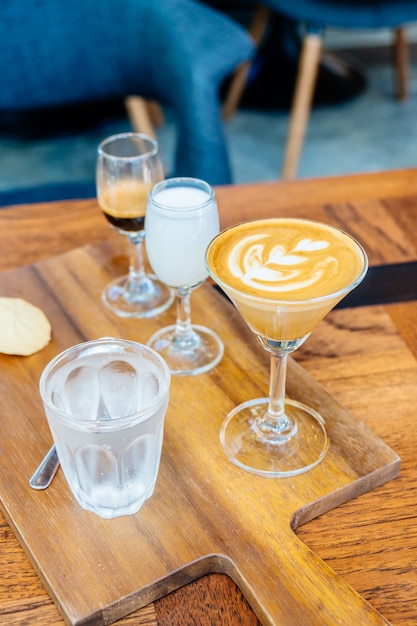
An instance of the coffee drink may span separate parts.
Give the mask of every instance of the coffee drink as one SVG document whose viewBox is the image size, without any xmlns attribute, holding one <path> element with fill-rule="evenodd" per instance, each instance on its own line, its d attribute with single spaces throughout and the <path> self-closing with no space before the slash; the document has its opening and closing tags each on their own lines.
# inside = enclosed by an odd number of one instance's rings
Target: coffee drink
<svg viewBox="0 0 417 626">
<path fill-rule="evenodd" d="M 278 341 L 296 340 L 307 335 L 332 307 L 360 282 L 367 267 L 366 256 L 361 247 L 352 237 L 336 228 L 318 222 L 294 218 L 278 218 L 253 221 L 240 224 L 224 231 L 212 241 L 207 252 L 207 264 L 211 275 L 233 300 L 242 315 L 254 332 L 267 338 Z"/>
<path fill-rule="evenodd" d="M 136 233 L 142 231 L 144 227 L 145 214 L 150 187 L 141 181 L 129 180 L 118 181 L 102 190 L 97 197 L 101 208 L 107 220 L 115 227 L 121 231 L 129 233 Z"/>
</svg>

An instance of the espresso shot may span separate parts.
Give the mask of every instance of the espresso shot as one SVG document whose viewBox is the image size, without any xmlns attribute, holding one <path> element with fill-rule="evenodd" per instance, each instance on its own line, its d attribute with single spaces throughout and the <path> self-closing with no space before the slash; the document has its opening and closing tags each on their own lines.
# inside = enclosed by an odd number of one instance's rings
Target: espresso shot
<svg viewBox="0 0 417 626">
<path fill-rule="evenodd" d="M 143 230 L 148 196 L 150 190 L 150 186 L 141 181 L 131 180 L 120 180 L 109 186 L 98 196 L 99 203 L 104 215 L 110 224 L 120 231 L 131 233 L 138 233 Z"/>
<path fill-rule="evenodd" d="M 174 297 L 171 289 L 146 271 L 143 249 L 145 236 L 144 227 L 148 196 L 153 186 L 164 178 L 164 174 L 157 143 L 154 139 L 138 133 L 123 133 L 109 137 L 101 142 L 98 148 L 96 171 L 96 183 L 98 203 L 106 220 L 118 233 L 127 239 L 129 254 L 129 268 L 128 273 L 111 281 L 102 292 L 102 302 L 118 316 L 136 318 L 151 317 L 159 314 L 171 306 Z"/>
</svg>

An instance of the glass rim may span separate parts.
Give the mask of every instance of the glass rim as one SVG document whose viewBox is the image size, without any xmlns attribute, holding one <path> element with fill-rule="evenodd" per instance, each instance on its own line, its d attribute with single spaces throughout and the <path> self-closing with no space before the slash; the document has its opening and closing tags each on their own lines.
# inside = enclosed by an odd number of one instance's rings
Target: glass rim
<svg viewBox="0 0 417 626">
<path fill-rule="evenodd" d="M 254 220 L 249 220 L 235 224 L 229 227 L 224 229 L 211 240 L 206 249 L 205 258 L 205 264 L 211 278 L 226 292 L 239 294 L 249 300 L 278 305 L 304 305 L 310 303 L 318 304 L 327 300 L 341 297 L 351 291 L 361 283 L 367 272 L 368 268 L 368 257 L 362 245 L 350 234 L 336 226 L 315 220 L 306 218 L 290 217 L 283 217 L 269 218 L 267 217 Z M 316 297 L 296 299 L 272 298 L 256 295 L 234 287 L 229 285 L 219 278 L 214 270 L 211 269 L 208 260 L 209 251 L 212 245 L 222 234 L 239 226 L 262 221 L 285 221 L 287 220 L 307 222 L 323 225 L 344 235 L 354 242 L 362 254 L 363 264 L 362 270 L 354 280 L 344 287 L 336 291 Z"/>
<path fill-rule="evenodd" d="M 170 211 L 193 212 L 203 209 L 215 200 L 215 193 L 213 187 L 208 183 L 202 179 L 190 177 L 173 177 L 171 178 L 167 178 L 155 184 L 149 192 L 149 201 L 160 210 Z M 183 207 L 175 207 L 159 202 L 155 197 L 162 188 L 168 188 L 185 187 L 199 189 L 207 192 L 208 198 L 199 203 Z"/>
<path fill-rule="evenodd" d="M 97 150 L 98 156 L 103 157 L 110 160 L 130 162 L 150 158 L 148 157 L 156 156 L 158 152 L 158 144 L 157 140 L 145 134 L 137 132 L 124 132 L 111 135 L 102 140 L 99 144 Z M 111 153 L 105 150 L 105 147 L 110 144 L 114 144 L 125 139 L 139 139 L 149 144 L 149 149 L 142 153 L 130 156 L 119 156 Z"/>
<path fill-rule="evenodd" d="M 77 429 L 88 430 L 92 432 L 101 432 L 117 430 L 130 424 L 140 422 L 142 417 L 144 421 L 150 412 L 149 418 L 160 408 L 164 401 L 166 394 L 169 394 L 171 375 L 169 368 L 165 360 L 154 349 L 135 341 L 109 337 L 105 337 L 81 342 L 64 350 L 51 359 L 44 368 L 41 374 L 39 382 L 39 390 L 43 404 L 51 409 L 59 420 Z M 154 399 L 142 409 L 124 416 L 105 420 L 79 419 L 71 413 L 60 408 L 50 399 L 50 395 L 46 391 L 48 376 L 73 353 L 82 347 L 98 347 L 105 344 L 112 344 L 125 347 L 140 346 L 141 352 L 150 354 L 153 358 L 155 363 L 159 365 L 163 377 L 161 387 Z M 70 358 L 67 362 L 71 362 Z"/>
</svg>

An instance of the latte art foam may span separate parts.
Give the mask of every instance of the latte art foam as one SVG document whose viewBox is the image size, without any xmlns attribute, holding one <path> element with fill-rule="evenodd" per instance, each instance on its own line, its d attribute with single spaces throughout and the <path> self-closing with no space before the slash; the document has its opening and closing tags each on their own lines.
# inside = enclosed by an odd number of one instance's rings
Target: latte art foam
<svg viewBox="0 0 417 626">
<path fill-rule="evenodd" d="M 363 279 L 367 268 L 366 255 L 360 245 L 346 233 L 325 224 L 302 219 L 278 218 L 244 223 L 225 230 L 216 237 L 208 247 L 206 261 L 211 276 L 229 296 L 250 328 L 260 337 L 279 342 L 298 342 L 304 340 L 317 324 L 341 299 Z"/>
<path fill-rule="evenodd" d="M 337 292 L 352 283 L 362 272 L 364 265 L 362 250 L 355 241 L 343 232 L 326 225 L 311 221 L 295 219 L 272 219 L 245 223 L 224 231 L 209 252 L 208 263 L 218 277 L 233 289 L 269 299 L 294 301 L 320 297 Z"/>
</svg>

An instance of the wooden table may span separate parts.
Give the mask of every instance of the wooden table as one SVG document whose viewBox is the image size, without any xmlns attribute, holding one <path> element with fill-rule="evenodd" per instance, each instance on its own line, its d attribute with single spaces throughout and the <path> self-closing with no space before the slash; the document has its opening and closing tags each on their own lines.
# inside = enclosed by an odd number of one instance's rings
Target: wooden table
<svg viewBox="0 0 417 626">
<path fill-rule="evenodd" d="M 417 302 L 399 302 L 376 308 L 363 308 L 362 329 L 369 323 L 369 330 L 379 351 L 381 342 L 387 341 L 386 359 L 375 358 L 341 342 L 336 346 L 326 342 L 326 325 L 319 326 L 296 359 L 343 404 L 373 429 L 403 460 L 399 478 L 346 503 L 299 528 L 297 532 L 300 538 L 394 625 L 417 625 L 417 520 L 416 505 L 417 487 L 415 453 L 417 446 Z M 292 215 L 317 219 L 338 225 L 356 236 L 367 250 L 371 266 L 417 261 L 417 169 L 346 177 L 236 186 L 216 189 L 222 227 L 256 217 Z M 88 243 L 100 242 L 117 236 L 107 225 L 94 199 L 0 209 L 0 270 L 16 268 Z M 216 574 L 200 579 L 123 619 L 117 623 L 165 626 L 169 624 L 257 624 L 258 620 L 233 582 L 225 576 Z M 56 608 L 44 589 L 4 518 L 0 514 L 0 626 L 11 624 L 49 625 L 63 623 Z M 393 379 L 384 397 L 374 391 L 380 377 Z M 379 309 L 389 321 L 384 327 L 377 326 Z M 343 321 L 339 314 L 331 313 L 328 320 Z"/>
</svg>

